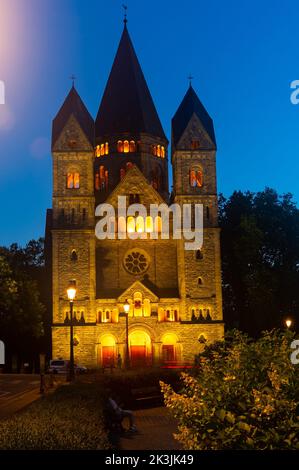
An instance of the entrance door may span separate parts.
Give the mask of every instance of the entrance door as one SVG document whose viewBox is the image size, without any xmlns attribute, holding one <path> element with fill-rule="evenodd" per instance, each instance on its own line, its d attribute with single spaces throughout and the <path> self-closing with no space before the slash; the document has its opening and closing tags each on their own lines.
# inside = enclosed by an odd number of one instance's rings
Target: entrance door
<svg viewBox="0 0 299 470">
<path fill-rule="evenodd" d="M 175 361 L 175 350 L 174 345 L 162 345 L 162 359 L 164 363 L 167 362 L 171 362 Z"/>
<path fill-rule="evenodd" d="M 146 365 L 146 346 L 144 345 L 145 346 L 139 345 L 141 346 L 131 346 L 131 363 L 132 367 L 142 367 Z"/>
<path fill-rule="evenodd" d="M 114 358 L 114 353 L 115 349 L 114 346 L 102 346 L 102 366 L 105 367 L 111 367 L 111 365 L 114 365 L 115 357 Z"/>
</svg>

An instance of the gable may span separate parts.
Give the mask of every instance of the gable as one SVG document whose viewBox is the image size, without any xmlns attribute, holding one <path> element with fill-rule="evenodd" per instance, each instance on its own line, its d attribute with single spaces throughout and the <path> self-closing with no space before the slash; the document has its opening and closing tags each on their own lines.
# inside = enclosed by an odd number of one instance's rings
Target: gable
<svg viewBox="0 0 299 470">
<path fill-rule="evenodd" d="M 135 292 L 141 292 L 143 298 L 147 298 L 152 302 L 156 302 L 159 300 L 157 296 L 149 289 L 145 287 L 143 283 L 139 281 L 136 281 L 120 295 L 117 300 L 118 302 L 123 303 L 129 298 L 133 298 Z"/>
<path fill-rule="evenodd" d="M 193 113 L 189 121 L 187 126 L 177 144 L 176 148 L 180 150 L 190 150 L 192 141 L 198 141 L 200 146 L 195 149 L 199 150 L 215 150 L 215 145 L 211 139 L 197 115 Z"/>
<path fill-rule="evenodd" d="M 133 167 L 128 170 L 124 178 L 120 182 L 109 196 L 106 201 L 106 203 L 109 203 L 115 207 L 117 206 L 118 200 L 118 196 L 125 196 L 129 194 L 137 194 L 142 195 L 142 203 L 146 206 L 151 203 L 156 204 L 166 203 L 165 202 L 158 192 L 150 185 L 145 177 L 135 164 Z"/>
<path fill-rule="evenodd" d="M 59 136 L 55 142 L 52 148 L 53 151 L 70 151 L 75 152 L 84 150 L 93 151 L 93 148 L 87 137 L 83 131 L 79 123 L 73 114 L 71 114 L 66 123 L 62 129 Z"/>
</svg>

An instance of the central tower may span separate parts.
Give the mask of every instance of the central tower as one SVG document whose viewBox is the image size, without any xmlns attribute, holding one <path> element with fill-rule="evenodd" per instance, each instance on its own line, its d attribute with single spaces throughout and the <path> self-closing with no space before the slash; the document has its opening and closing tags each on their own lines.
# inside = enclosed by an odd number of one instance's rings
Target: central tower
<svg viewBox="0 0 299 470">
<path fill-rule="evenodd" d="M 151 185 L 157 190 L 164 199 L 168 199 L 168 164 L 167 151 L 168 141 L 166 137 L 132 43 L 125 23 L 124 28 L 118 48 L 102 99 L 95 122 L 95 131 L 96 157 L 95 164 L 96 186 L 98 187 L 97 200 L 99 202 L 106 199 L 108 194 L 113 190 L 125 175 L 127 170 L 134 164 L 138 167 Z"/>
</svg>

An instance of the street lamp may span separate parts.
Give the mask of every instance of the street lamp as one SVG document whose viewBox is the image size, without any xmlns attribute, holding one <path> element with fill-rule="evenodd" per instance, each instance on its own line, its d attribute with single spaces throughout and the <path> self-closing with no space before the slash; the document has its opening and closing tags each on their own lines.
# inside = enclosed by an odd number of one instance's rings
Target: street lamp
<svg viewBox="0 0 299 470">
<path fill-rule="evenodd" d="M 287 329 L 291 329 L 290 328 L 292 324 L 292 320 L 289 318 L 288 317 L 285 321 L 285 322 Z"/>
<path fill-rule="evenodd" d="M 73 382 L 75 376 L 74 371 L 74 349 L 73 328 L 73 302 L 75 298 L 77 290 L 76 287 L 76 282 L 75 280 L 71 280 L 68 287 L 67 292 L 68 297 L 70 305 L 70 361 L 69 376 L 69 380 Z"/>
<path fill-rule="evenodd" d="M 129 348 L 128 329 L 128 316 L 130 308 L 130 303 L 129 305 L 128 300 L 126 300 L 124 304 L 124 310 L 126 318 L 126 351 L 125 364 L 125 368 L 128 369 L 129 367 Z"/>
</svg>

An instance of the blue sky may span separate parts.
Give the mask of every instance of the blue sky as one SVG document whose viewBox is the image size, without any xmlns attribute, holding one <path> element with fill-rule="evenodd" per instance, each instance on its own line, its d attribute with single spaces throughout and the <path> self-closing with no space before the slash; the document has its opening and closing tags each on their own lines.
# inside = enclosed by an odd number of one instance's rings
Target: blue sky
<svg viewBox="0 0 299 470">
<path fill-rule="evenodd" d="M 290 82 L 299 78 L 299 33 L 296 1 L 258 0 L 245 1 L 157 0 L 128 0 L 128 28 L 165 131 L 170 139 L 170 121 L 186 91 L 190 71 L 194 77 L 193 85 L 214 121 L 218 146 L 217 162 L 218 176 L 218 190 L 229 196 L 234 189 L 258 191 L 269 185 L 282 193 L 291 191 L 299 202 L 299 105 L 295 106 L 290 103 Z M 92 115 L 96 114 L 122 31 L 122 0 L 0 0 L 0 80 L 5 82 L 6 105 L 0 105 L 0 244 L 25 243 L 44 234 L 46 208 L 51 206 L 51 187 L 52 183 L 50 150 L 51 122 L 69 90 L 71 83 L 69 77 L 73 73 L 77 76 L 76 87 Z"/>
</svg>

